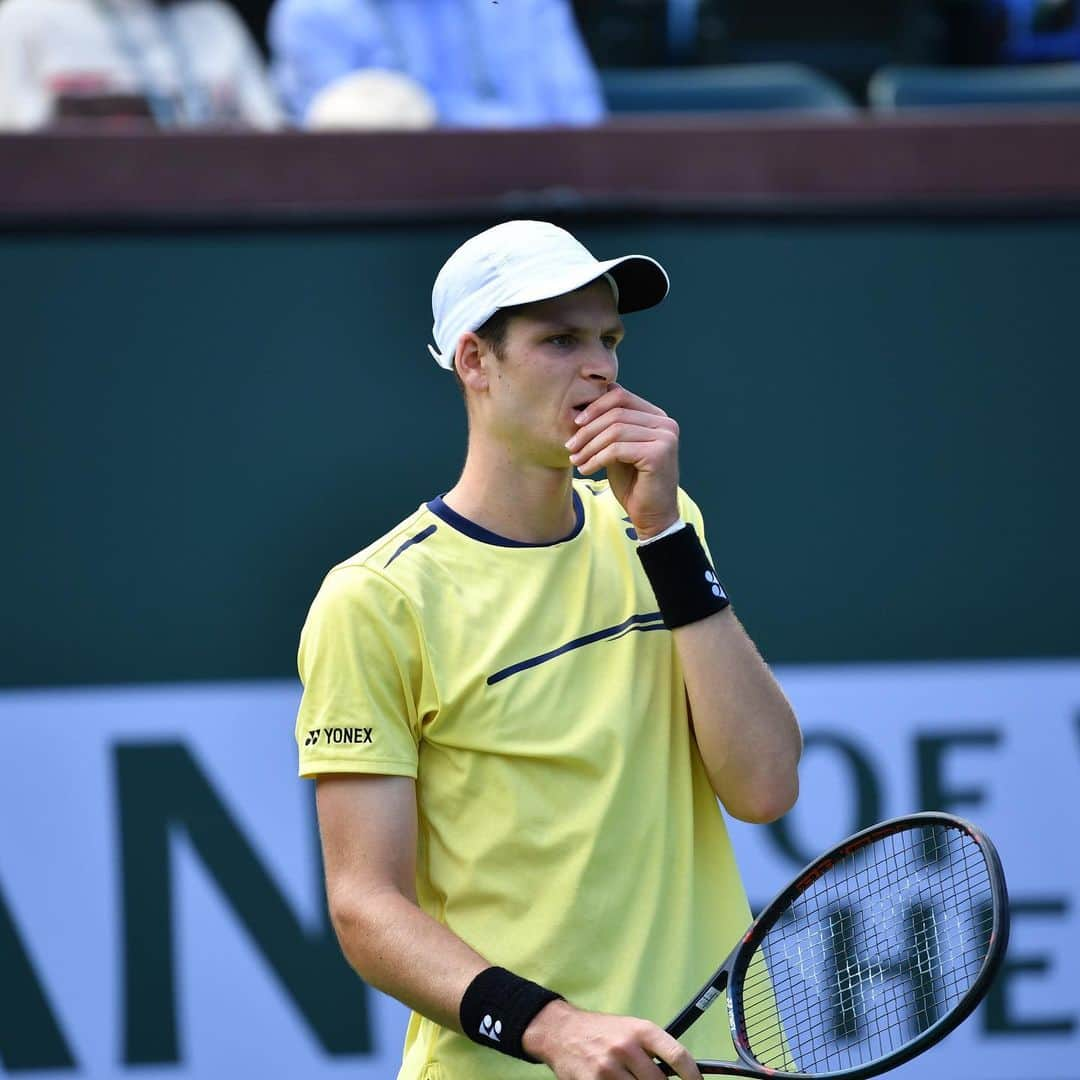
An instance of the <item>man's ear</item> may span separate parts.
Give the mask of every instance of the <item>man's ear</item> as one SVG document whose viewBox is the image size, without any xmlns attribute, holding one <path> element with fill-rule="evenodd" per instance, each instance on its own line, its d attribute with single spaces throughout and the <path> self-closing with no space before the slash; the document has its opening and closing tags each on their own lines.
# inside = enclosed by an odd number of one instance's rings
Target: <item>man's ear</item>
<svg viewBox="0 0 1080 1080">
<path fill-rule="evenodd" d="M 455 369 L 463 385 L 469 390 L 476 392 L 484 392 L 488 387 L 488 366 L 492 358 L 491 351 L 474 332 L 466 332 L 460 337 L 455 353 Z"/>
</svg>

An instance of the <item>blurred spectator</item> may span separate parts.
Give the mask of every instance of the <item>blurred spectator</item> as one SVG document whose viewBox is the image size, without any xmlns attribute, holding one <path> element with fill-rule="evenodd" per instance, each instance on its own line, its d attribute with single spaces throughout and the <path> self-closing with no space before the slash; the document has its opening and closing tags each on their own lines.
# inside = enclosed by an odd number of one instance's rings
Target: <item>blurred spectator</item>
<svg viewBox="0 0 1080 1080">
<path fill-rule="evenodd" d="M 1080 59 L 1080 3 L 1076 0 L 996 0 L 998 6 L 1004 10 L 1005 36 L 1001 52 L 1001 59 L 1012 62 L 1072 60 Z"/>
<path fill-rule="evenodd" d="M 70 118 L 140 118 L 164 128 L 210 126 L 278 127 L 282 119 L 256 45 L 233 10 L 219 0 L 0 0 L 0 128 L 29 129 Z"/>
<path fill-rule="evenodd" d="M 276 81 L 283 100 L 296 121 L 303 122 L 317 92 L 346 75 L 364 69 L 394 70 L 416 81 L 433 98 L 440 123 L 454 126 L 491 127 L 595 123 L 604 117 L 604 106 L 598 79 L 566 0 L 276 0 L 270 18 L 269 32 Z"/>
<path fill-rule="evenodd" d="M 1044 62 L 1080 59 L 1080 3 L 1076 0 L 908 0 L 908 48 L 903 58 L 906 62 L 986 66 L 1005 63 Z"/>
</svg>

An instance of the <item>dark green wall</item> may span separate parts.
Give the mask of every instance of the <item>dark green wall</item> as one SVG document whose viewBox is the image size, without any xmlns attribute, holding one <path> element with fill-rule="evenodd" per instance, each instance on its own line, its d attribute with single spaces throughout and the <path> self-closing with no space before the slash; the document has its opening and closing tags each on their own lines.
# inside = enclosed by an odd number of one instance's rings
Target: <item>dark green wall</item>
<svg viewBox="0 0 1080 1080">
<path fill-rule="evenodd" d="M 6 579 L 0 683 L 14 685 L 257 676 L 293 673 L 296 634 L 324 570 L 454 481 L 463 454 L 463 415 L 454 385 L 427 357 L 430 282 L 445 255 L 480 224 L 329 229 L 0 234 L 5 491 L 0 553 Z M 622 381 L 664 405 L 683 425 L 683 480 L 706 511 L 713 551 L 738 608 L 770 660 L 787 661 L 1080 655 L 1076 419 L 1080 382 L 1074 310 L 1080 290 L 1080 221 L 781 221 L 655 220 L 571 224 L 599 256 L 642 250 L 664 261 L 674 292 L 662 309 L 630 318 Z"/>
</svg>

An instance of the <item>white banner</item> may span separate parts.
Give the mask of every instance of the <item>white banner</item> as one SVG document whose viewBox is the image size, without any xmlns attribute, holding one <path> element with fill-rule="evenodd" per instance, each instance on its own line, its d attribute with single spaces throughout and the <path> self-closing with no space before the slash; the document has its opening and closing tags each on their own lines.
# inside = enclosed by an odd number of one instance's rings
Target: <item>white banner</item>
<svg viewBox="0 0 1080 1080">
<path fill-rule="evenodd" d="M 799 804 L 779 825 L 765 829 L 734 822 L 731 828 L 752 902 L 762 906 L 808 860 L 863 824 L 921 809 L 944 809 L 976 822 L 990 835 L 1002 856 L 1013 912 L 1009 953 L 989 1001 L 938 1047 L 889 1076 L 955 1080 L 1078 1080 L 1080 1069 L 1080 802 L 1080 663 L 1070 661 L 789 668 L 779 673 L 806 735 Z"/>
<path fill-rule="evenodd" d="M 361 985 L 341 963 L 325 918 L 309 785 L 296 780 L 292 727 L 299 692 L 290 682 L 0 693 L 3 772 L 0 782 L 0 1074 L 109 1080 L 243 1077 L 387 1080 L 395 1075 L 405 1010 Z M 784 821 L 768 828 L 732 825 L 751 900 L 762 904 L 812 856 L 869 821 L 927 807 L 951 810 L 985 827 L 1000 849 L 1015 910 L 1008 962 L 989 1001 L 942 1045 L 892 1075 L 949 1080 L 1078 1080 L 1080 1076 L 1080 750 L 1080 661 L 791 668 L 779 672 L 808 736 L 800 803 Z"/>
</svg>

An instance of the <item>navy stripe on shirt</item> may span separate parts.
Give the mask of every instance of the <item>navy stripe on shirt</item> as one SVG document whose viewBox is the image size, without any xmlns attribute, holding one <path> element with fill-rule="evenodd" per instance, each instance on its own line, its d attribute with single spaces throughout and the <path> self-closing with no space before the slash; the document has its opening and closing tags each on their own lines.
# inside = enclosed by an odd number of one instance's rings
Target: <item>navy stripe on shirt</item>
<svg viewBox="0 0 1080 1080">
<path fill-rule="evenodd" d="M 406 540 L 400 545 L 384 565 L 384 569 L 390 565 L 393 561 L 407 549 L 412 546 L 421 543 L 437 531 L 437 525 L 432 524 L 425 529 Z"/>
<path fill-rule="evenodd" d="M 509 666 L 488 677 L 486 681 L 488 685 L 493 685 L 517 673 L 537 666 L 568 652 L 600 641 L 613 640 L 633 631 L 661 630 L 666 628 L 660 611 L 633 615 L 622 623 L 596 631 L 573 640 L 555 649 Z"/>
</svg>

